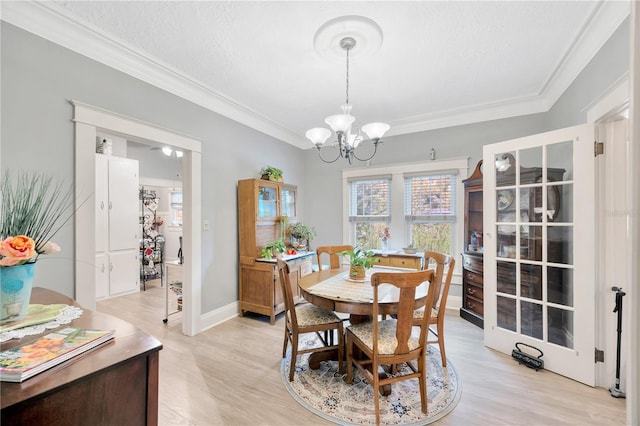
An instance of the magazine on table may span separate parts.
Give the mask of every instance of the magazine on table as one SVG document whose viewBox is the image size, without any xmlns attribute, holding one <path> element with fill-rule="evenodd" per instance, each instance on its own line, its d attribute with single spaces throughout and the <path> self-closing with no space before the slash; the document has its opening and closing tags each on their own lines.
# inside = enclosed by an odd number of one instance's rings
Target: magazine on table
<svg viewBox="0 0 640 426">
<path fill-rule="evenodd" d="M 7 350 L 0 352 L 0 381 L 13 382 L 21 382 L 31 377 L 87 351 L 108 341 L 114 337 L 114 330 L 95 330 L 76 327 L 64 327 L 64 328 L 29 341 Z"/>
</svg>

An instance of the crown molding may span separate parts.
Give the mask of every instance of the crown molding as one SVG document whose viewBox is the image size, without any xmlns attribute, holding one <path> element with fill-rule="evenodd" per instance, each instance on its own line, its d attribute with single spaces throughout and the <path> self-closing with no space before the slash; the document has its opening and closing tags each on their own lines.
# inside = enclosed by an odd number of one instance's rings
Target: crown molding
<svg viewBox="0 0 640 426">
<path fill-rule="evenodd" d="M 460 109 L 444 111 L 420 117 L 413 117 L 402 120 L 398 120 L 390 122 L 391 128 L 385 135 L 392 136 L 425 131 L 480 122 L 495 120 L 531 114 L 545 112 L 549 109 L 544 99 L 538 96 L 530 96 L 526 98 L 520 98 L 509 100 L 505 100 L 494 103 L 471 106 Z"/>
<path fill-rule="evenodd" d="M 603 1 L 596 9 L 581 31 L 579 35 L 555 69 L 544 86 L 540 91 L 540 95 L 546 100 L 547 110 L 551 108 L 564 92 L 578 76 L 618 28 L 630 13 L 630 1 Z"/>
<path fill-rule="evenodd" d="M 105 36 L 99 29 L 78 21 L 64 10 L 48 2 L 1 2 L 1 19 L 25 30 L 106 65 L 270 136 L 302 149 L 310 149 L 308 141 L 300 135 L 232 99 L 221 94 L 168 65 L 150 57 L 145 53 L 127 44 Z M 392 123 L 388 136 L 399 135 L 479 122 L 544 112 L 549 110 L 630 13 L 630 1 L 603 1 L 595 10 L 574 43 L 557 65 L 538 94 L 499 102 L 404 119 Z"/>
<path fill-rule="evenodd" d="M 391 122 L 391 128 L 387 136 L 399 135 L 441 128 L 545 112 L 549 111 L 555 103 L 577 77 L 605 43 L 618 28 L 630 13 L 630 1 L 603 1 L 595 10 L 573 44 L 562 58 L 541 89 L 538 94 L 516 99 L 508 99 L 490 104 L 478 105 L 456 110 L 443 111 L 438 113 Z"/>
</svg>

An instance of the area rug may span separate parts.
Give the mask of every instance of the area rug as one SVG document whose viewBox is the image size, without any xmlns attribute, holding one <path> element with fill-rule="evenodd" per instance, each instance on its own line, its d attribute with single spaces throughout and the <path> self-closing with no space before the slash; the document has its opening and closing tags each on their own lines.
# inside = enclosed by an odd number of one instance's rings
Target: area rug
<svg viewBox="0 0 640 426">
<path fill-rule="evenodd" d="M 337 361 L 322 362 L 319 369 L 313 370 L 308 367 L 309 353 L 298 356 L 294 381 L 290 383 L 288 379 L 291 353 L 290 349 L 281 364 L 281 377 L 285 387 L 298 403 L 310 411 L 327 420 L 342 425 L 364 425 L 375 424 L 375 409 L 372 386 L 355 369 L 353 383 L 349 385 L 345 383 L 346 374 L 342 375 L 338 371 Z M 427 359 L 428 378 L 427 382 L 428 400 L 428 414 L 422 413 L 420 406 L 420 397 L 417 379 L 410 379 L 392 384 L 392 390 L 389 396 L 380 396 L 380 424 L 391 425 L 427 425 L 445 416 L 454 409 L 461 396 L 462 384 L 451 362 L 447 359 L 447 368 L 442 368 L 439 350 L 433 345 L 429 345 Z M 307 338 L 301 338 L 300 347 L 311 347 L 315 342 L 314 336 Z M 400 369 L 399 374 L 410 370 L 404 364 Z"/>
</svg>

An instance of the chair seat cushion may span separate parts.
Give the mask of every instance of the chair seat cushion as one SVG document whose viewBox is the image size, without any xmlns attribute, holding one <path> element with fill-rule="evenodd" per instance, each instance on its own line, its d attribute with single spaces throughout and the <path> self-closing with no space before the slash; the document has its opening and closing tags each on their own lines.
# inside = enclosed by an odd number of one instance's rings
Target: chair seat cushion
<svg viewBox="0 0 640 426">
<path fill-rule="evenodd" d="M 325 324 L 338 323 L 342 321 L 338 318 L 334 312 L 316 306 L 311 304 L 303 304 L 295 307 L 298 324 L 300 326 L 309 326 Z"/>
<path fill-rule="evenodd" d="M 378 354 L 389 355 L 393 355 L 397 347 L 396 330 L 396 319 L 390 319 L 377 322 L 379 323 L 378 337 Z M 369 348 L 373 350 L 373 323 L 368 322 L 350 326 L 346 328 L 349 330 Z M 412 335 L 409 341 L 409 349 L 412 350 L 419 348 L 419 339 Z"/>
<path fill-rule="evenodd" d="M 413 318 L 416 319 L 420 319 L 424 317 L 424 308 L 420 308 L 422 309 L 415 310 L 413 314 Z M 438 309 L 434 308 L 431 313 L 431 318 L 437 318 L 438 314 Z"/>
</svg>

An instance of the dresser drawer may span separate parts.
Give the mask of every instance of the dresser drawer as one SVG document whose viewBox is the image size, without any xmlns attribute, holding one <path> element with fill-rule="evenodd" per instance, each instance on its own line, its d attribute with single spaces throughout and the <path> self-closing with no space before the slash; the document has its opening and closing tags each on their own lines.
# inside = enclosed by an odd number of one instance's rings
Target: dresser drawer
<svg viewBox="0 0 640 426">
<path fill-rule="evenodd" d="M 378 254 L 374 257 L 379 260 L 375 264 L 374 262 L 374 266 L 382 266 L 402 268 L 407 268 L 414 269 L 418 270 L 422 268 L 422 257 L 414 257 L 394 255 L 392 254 L 386 255 L 382 255 Z"/>
<path fill-rule="evenodd" d="M 391 266 L 391 259 L 388 257 L 379 256 L 375 256 L 376 260 L 377 259 L 379 260 L 372 265 L 377 266 Z"/>
<path fill-rule="evenodd" d="M 479 274 L 476 273 L 465 269 L 464 272 L 464 277 L 467 282 L 473 283 L 478 285 L 481 286 L 483 285 L 483 275 Z"/>
<path fill-rule="evenodd" d="M 465 295 L 465 300 L 464 305 L 467 309 L 472 311 L 476 313 L 481 316 L 483 316 L 483 304 L 482 302 L 475 299 L 471 296 Z"/>
<path fill-rule="evenodd" d="M 479 286 L 470 285 L 466 285 L 464 290 L 465 296 L 471 296 L 480 300 L 483 300 L 483 287 Z"/>
<path fill-rule="evenodd" d="M 478 256 L 474 256 L 463 254 L 463 268 L 467 269 L 482 275 L 483 271 L 483 258 Z"/>
<path fill-rule="evenodd" d="M 416 269 L 421 269 L 421 259 L 417 258 L 391 257 L 393 258 L 389 258 L 390 262 L 389 266 L 396 267 Z"/>
</svg>

